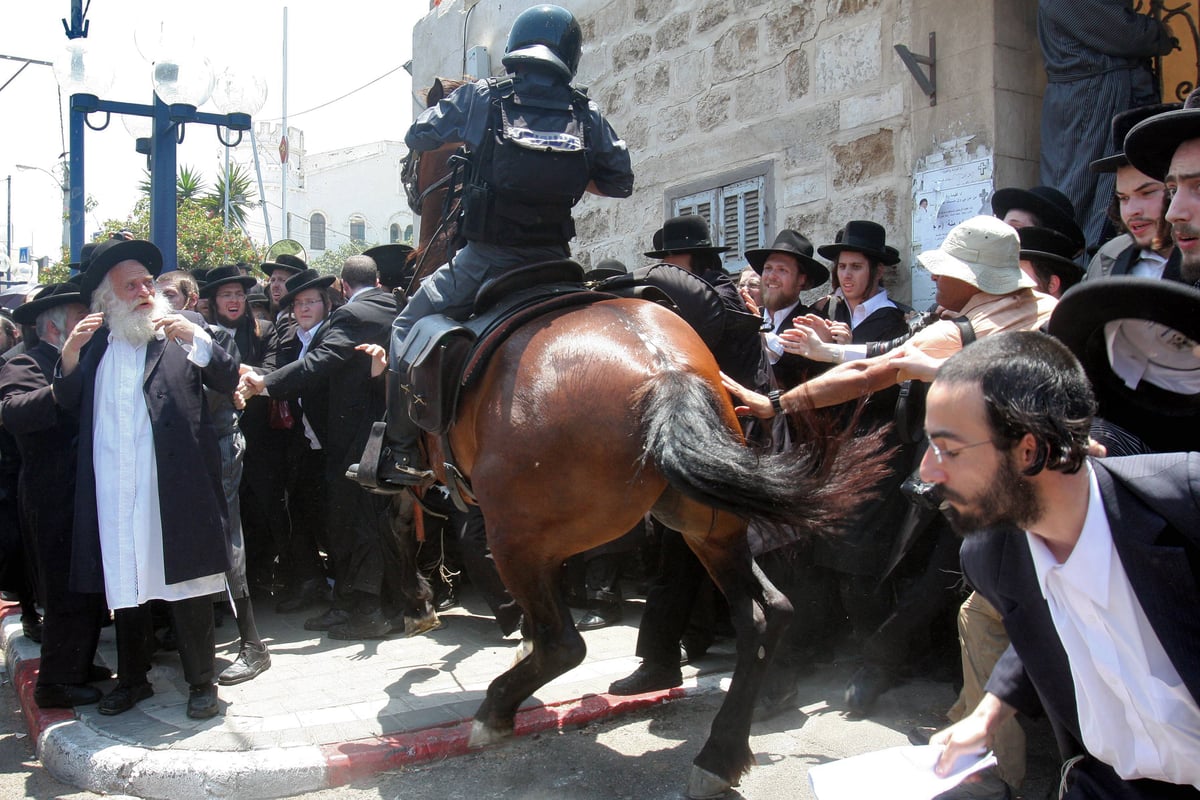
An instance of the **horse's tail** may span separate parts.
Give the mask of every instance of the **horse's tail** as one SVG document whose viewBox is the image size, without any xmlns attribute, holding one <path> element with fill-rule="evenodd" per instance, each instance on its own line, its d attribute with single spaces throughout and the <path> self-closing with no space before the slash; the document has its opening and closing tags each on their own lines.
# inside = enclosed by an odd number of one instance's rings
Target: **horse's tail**
<svg viewBox="0 0 1200 800">
<path fill-rule="evenodd" d="M 677 369 L 657 376 L 644 387 L 638 399 L 643 423 L 644 442 L 643 463 L 650 461 L 674 489 L 695 500 L 783 533 L 785 539 L 830 531 L 842 523 L 885 474 L 885 454 L 880 453 L 880 436 L 853 437 L 850 433 L 835 435 L 825 432 L 782 453 L 763 453 L 748 446 L 728 426 L 722 412 L 721 390 L 696 373 Z"/>
</svg>

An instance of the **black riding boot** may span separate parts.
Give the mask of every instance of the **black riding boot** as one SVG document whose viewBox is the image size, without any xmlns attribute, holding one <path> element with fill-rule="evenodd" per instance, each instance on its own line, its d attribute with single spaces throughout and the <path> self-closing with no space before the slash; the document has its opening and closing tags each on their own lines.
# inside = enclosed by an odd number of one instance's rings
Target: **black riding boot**
<svg viewBox="0 0 1200 800">
<path fill-rule="evenodd" d="M 352 479 L 369 488 L 386 493 L 403 487 L 423 484 L 433 479 L 433 473 L 424 468 L 418 445 L 420 430 L 407 413 L 405 394 L 400 382 L 400 372 L 390 368 L 386 374 L 386 394 L 387 410 L 385 422 L 375 424 L 360 463 L 351 465 L 346 474 Z M 374 471 L 369 466 L 364 470 L 363 465 L 376 464 Z"/>
</svg>

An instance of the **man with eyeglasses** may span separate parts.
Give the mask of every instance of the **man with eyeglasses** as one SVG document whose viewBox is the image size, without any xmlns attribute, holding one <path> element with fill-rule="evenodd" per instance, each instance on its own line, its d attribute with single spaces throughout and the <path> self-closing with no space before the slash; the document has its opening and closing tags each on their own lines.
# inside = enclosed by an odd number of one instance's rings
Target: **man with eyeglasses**
<svg viewBox="0 0 1200 800">
<path fill-rule="evenodd" d="M 997 726 L 1019 712 L 1046 711 L 1065 762 L 1059 798 L 1200 798 L 1200 479 L 1200 455 L 1191 452 L 1104 459 L 1088 458 L 1090 422 L 1097 406 L 1088 378 L 1070 351 L 1055 339 L 1036 332 L 1019 332 L 992 337 L 968 348 L 943 364 L 927 395 L 926 426 L 931 445 L 921 464 L 921 478 L 940 486 L 951 522 L 964 537 L 961 558 L 968 580 L 999 612 L 1013 642 L 991 673 L 982 701 L 964 720 L 933 736 L 930 742 L 947 746 L 936 768 L 944 775 L 957 758 L 990 745 Z"/>
<path fill-rule="evenodd" d="M 264 376 L 248 372 L 241 381 L 244 395 L 265 392 L 274 397 L 300 396 L 305 418 L 310 420 L 324 455 L 324 473 L 326 547 L 334 573 L 333 605 L 325 614 L 306 620 L 305 629 L 327 631 L 330 638 L 351 640 L 384 638 L 408 616 L 435 624 L 431 588 L 418 572 L 415 560 L 392 545 L 388 497 L 368 492 L 344 474 L 360 458 L 375 420 L 382 418 L 386 406 L 384 379 L 371 377 L 371 356 L 356 349 L 365 343 L 386 346 L 397 307 L 394 296 L 378 287 L 378 266 L 370 256 L 358 255 L 347 258 L 340 273 L 348 302 L 329 315 L 323 292 L 334 280 L 310 270 L 290 279 L 284 303 L 291 302 L 302 342 L 316 324 L 320 326 L 295 360 Z M 394 596 L 403 597 L 394 604 L 384 602 Z M 315 414 L 314 398 L 324 409 Z M 297 589 L 307 591 L 304 582 Z"/>
</svg>

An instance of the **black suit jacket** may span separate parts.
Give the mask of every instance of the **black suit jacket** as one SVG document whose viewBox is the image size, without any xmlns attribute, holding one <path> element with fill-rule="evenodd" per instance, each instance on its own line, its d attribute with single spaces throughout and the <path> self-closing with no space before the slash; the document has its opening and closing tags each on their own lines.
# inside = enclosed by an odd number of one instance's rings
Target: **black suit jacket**
<svg viewBox="0 0 1200 800">
<path fill-rule="evenodd" d="M 147 346 L 143 393 L 151 421 L 158 472 L 158 489 L 161 500 L 165 578 L 168 585 L 229 570 L 228 512 L 221 480 L 221 463 L 217 438 L 205 398 L 204 388 L 231 395 L 238 383 L 238 363 L 214 341 L 211 362 L 202 369 L 189 362 L 184 348 L 174 341 L 154 339 Z M 104 592 L 93 456 L 93 422 L 96 372 L 109 343 L 108 327 L 100 327 L 85 346 L 76 369 L 69 376 L 56 375 L 53 384 L 56 401 L 67 410 L 77 413 L 80 428 L 71 578 L 71 589 L 82 592 Z M 204 327 L 203 318 L 191 312 L 180 312 L 191 321 Z"/>
<path fill-rule="evenodd" d="M 395 297 L 378 288 L 369 290 L 333 312 L 318 331 L 304 358 L 292 360 L 264 377 L 270 396 L 280 398 L 300 397 L 304 411 L 326 452 L 327 472 L 341 476 L 350 464 L 358 462 L 374 422 L 383 418 L 385 407 L 383 380 L 370 378 L 370 357 L 354 349 L 358 344 L 373 343 L 386 347 L 397 311 Z M 281 350 L 283 357 L 299 351 L 299 340 L 291 340 Z"/>
<path fill-rule="evenodd" d="M 1108 277 L 1127 276 L 1140 257 L 1141 248 L 1135 244 L 1120 253 L 1114 263 Z M 1162 276 L 1162 280 L 1182 281 L 1180 270 L 1181 254 L 1179 248 L 1174 248 L 1165 265 Z"/>
<path fill-rule="evenodd" d="M 1200 453 L 1171 453 L 1092 461 L 1118 556 L 1138 600 L 1166 652 L 1195 701 L 1200 699 Z M 972 585 L 1000 611 L 1013 644 L 994 669 L 986 689 L 1025 713 L 1035 712 L 1039 700 L 1051 722 L 1064 758 L 1084 752 L 1068 659 L 1038 585 L 1029 549 L 1022 532 L 1008 527 L 967 537 L 962 548 L 962 565 Z"/>
</svg>

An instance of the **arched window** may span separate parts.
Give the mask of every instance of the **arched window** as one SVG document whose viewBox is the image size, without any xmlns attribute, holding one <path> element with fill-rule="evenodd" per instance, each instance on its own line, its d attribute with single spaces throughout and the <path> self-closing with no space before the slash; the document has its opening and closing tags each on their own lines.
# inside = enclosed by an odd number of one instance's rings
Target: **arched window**
<svg viewBox="0 0 1200 800">
<path fill-rule="evenodd" d="M 414 230 L 412 224 L 406 226 L 404 236 L 404 241 L 411 243 L 413 240 L 413 236 Z"/>
<path fill-rule="evenodd" d="M 353 241 L 365 243 L 366 239 L 365 230 L 366 226 L 365 219 L 361 216 L 355 215 L 350 220 L 349 227 L 350 237 Z"/>
<path fill-rule="evenodd" d="M 310 231 L 310 249 L 322 251 L 326 249 L 326 219 L 321 213 L 313 213 L 309 219 Z"/>
<path fill-rule="evenodd" d="M 399 223 L 394 223 L 390 225 L 389 234 L 389 241 L 393 244 L 401 242 L 401 229 Z"/>
</svg>

